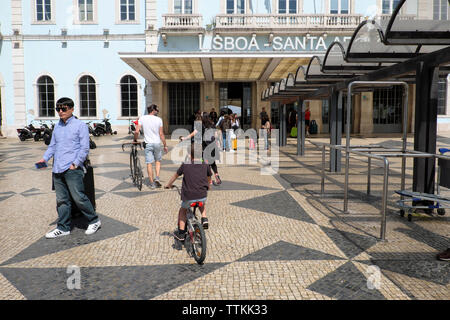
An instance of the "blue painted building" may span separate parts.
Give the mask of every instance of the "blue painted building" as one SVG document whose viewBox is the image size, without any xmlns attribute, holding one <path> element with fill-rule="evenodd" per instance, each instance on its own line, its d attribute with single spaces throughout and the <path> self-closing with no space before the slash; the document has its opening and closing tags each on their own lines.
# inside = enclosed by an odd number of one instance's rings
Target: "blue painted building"
<svg viewBox="0 0 450 320">
<path fill-rule="evenodd" d="M 208 111 L 230 105 L 240 108 L 243 128 L 258 127 L 258 116 L 263 107 L 271 114 L 273 122 L 277 122 L 277 105 L 261 100 L 261 93 L 272 83 L 284 78 L 315 55 L 323 55 L 333 40 L 348 41 L 359 23 L 368 17 L 390 15 L 399 1 L 394 0 L 158 0 L 4 0 L 0 5 L 0 111 L 3 134 L 14 135 L 16 129 L 33 120 L 55 120 L 54 103 L 60 96 L 69 96 L 75 100 L 75 114 L 82 119 L 97 121 L 109 116 L 115 129 L 125 132 L 129 120 L 145 113 L 145 106 L 151 103 L 160 105 L 165 131 L 170 132 L 177 127 L 189 127 L 189 117 L 195 109 Z M 354 133 L 393 132 L 400 131 L 402 119 L 398 101 L 392 103 L 400 94 L 393 92 L 367 92 L 356 96 L 352 129 Z M 432 6 L 430 0 L 419 0 L 404 13 L 437 14 L 444 19 L 449 18 L 447 1 L 442 1 L 442 6 Z M 312 116 L 318 123 L 320 132 L 328 132 L 328 101 L 310 101 Z M 447 110 L 447 82 L 441 83 L 439 129 L 445 131 L 450 114 Z M 414 122 L 411 117 L 409 127 L 412 132 Z"/>
</svg>

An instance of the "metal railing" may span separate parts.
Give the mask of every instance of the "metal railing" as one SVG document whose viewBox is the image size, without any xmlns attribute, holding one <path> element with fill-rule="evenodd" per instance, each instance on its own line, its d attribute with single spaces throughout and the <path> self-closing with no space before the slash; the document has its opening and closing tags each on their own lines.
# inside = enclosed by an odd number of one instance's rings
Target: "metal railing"
<svg viewBox="0 0 450 320">
<path fill-rule="evenodd" d="M 238 14 L 225 14 L 216 16 L 216 28 L 252 28 L 256 29 L 261 28 L 277 29 L 288 28 L 346 28 L 355 29 L 365 18 L 361 15 L 349 15 L 327 14 L 317 14 L 313 15 L 303 14 L 256 14 L 252 15 Z"/>
<path fill-rule="evenodd" d="M 193 29 L 202 28 L 203 20 L 202 15 L 196 14 L 166 14 L 162 15 L 163 23 L 162 27 L 168 29 Z"/>
</svg>

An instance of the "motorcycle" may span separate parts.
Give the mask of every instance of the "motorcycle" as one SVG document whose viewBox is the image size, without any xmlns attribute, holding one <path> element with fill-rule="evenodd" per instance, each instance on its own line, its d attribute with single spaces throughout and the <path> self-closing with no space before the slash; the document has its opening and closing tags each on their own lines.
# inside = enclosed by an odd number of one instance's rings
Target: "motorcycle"
<svg viewBox="0 0 450 320">
<path fill-rule="evenodd" d="M 87 123 L 90 135 L 96 136 L 98 135 L 93 128 L 91 124 L 92 121 L 88 121 Z M 96 148 L 96 144 L 92 139 L 90 136 L 89 139 L 90 149 L 94 149 Z"/>
<path fill-rule="evenodd" d="M 89 134 L 92 134 L 94 136 L 98 136 L 98 135 L 94 129 L 91 124 L 93 122 L 91 121 L 87 122 L 87 123 L 89 131 Z"/>
<path fill-rule="evenodd" d="M 40 121 L 40 128 L 35 128 L 34 139 L 34 141 L 39 141 L 42 137 L 43 139 L 44 135 L 45 131 L 49 129 L 47 124 L 42 121 Z"/>
<path fill-rule="evenodd" d="M 102 135 L 109 134 L 114 135 L 112 134 L 117 134 L 117 131 L 112 131 L 112 128 L 108 118 L 102 120 L 103 123 L 94 123 L 94 132 L 98 135 Z"/>
<path fill-rule="evenodd" d="M 34 134 L 36 133 L 36 129 L 32 124 L 32 122 L 31 121 L 29 125 L 24 127 L 25 128 L 17 129 L 18 136 L 20 140 L 20 141 L 24 141 L 28 139 L 34 139 Z"/>
<path fill-rule="evenodd" d="M 48 127 L 48 125 L 44 125 L 45 127 L 43 135 L 43 139 L 45 144 L 48 145 L 50 144 L 53 130 L 54 130 L 55 124 L 54 125 L 53 121 L 49 121 L 51 122 L 51 127 Z"/>
</svg>

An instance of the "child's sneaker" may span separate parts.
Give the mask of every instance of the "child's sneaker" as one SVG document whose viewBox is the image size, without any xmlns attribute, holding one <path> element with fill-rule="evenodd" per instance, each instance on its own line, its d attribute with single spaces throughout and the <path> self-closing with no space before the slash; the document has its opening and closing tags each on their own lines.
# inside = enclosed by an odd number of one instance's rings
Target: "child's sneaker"
<svg viewBox="0 0 450 320">
<path fill-rule="evenodd" d="M 186 232 L 186 231 L 175 230 L 173 234 L 175 239 L 182 242 L 185 240 Z"/>
<path fill-rule="evenodd" d="M 209 228 L 208 219 L 209 218 L 203 218 L 202 216 L 201 220 L 201 224 L 202 222 L 203 229 L 207 229 Z"/>
</svg>

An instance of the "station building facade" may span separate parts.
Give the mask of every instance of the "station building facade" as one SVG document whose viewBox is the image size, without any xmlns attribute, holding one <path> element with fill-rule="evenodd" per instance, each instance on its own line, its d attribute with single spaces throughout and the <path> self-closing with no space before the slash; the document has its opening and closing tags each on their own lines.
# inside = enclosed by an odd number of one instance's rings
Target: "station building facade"
<svg viewBox="0 0 450 320">
<path fill-rule="evenodd" d="M 304 65 L 315 55 L 323 56 L 333 41 L 348 42 L 359 24 L 367 18 L 377 16 L 382 19 L 389 17 L 399 1 L 395 0 L 206 0 L 69 0 L 65 1 L 45 0 L 11 0 L 2 3 L 0 13 L 0 75 L 2 131 L 13 135 L 15 129 L 32 120 L 55 120 L 54 103 L 58 97 L 67 96 L 75 99 L 76 113 L 81 119 L 97 121 L 109 117 L 118 130 L 126 130 L 130 119 L 134 119 L 145 113 L 145 106 L 151 103 L 159 104 L 166 134 L 180 127 L 190 128 L 189 118 L 196 109 L 209 112 L 213 107 L 216 111 L 230 105 L 240 108 L 243 128 L 259 128 L 259 113 L 265 108 L 275 125 L 279 122 L 278 103 L 261 101 L 261 94 L 268 87 Z M 353 133 L 368 134 L 383 132 L 400 132 L 402 127 L 402 93 L 397 89 L 383 90 L 360 93 L 354 97 L 352 128 Z M 407 8 L 405 14 L 438 15 L 446 24 L 450 21 L 448 2 L 444 0 L 419 0 L 414 7 Z M 450 131 L 450 111 L 447 107 L 449 98 L 447 78 L 440 81 L 438 131 Z M 328 133 L 328 100 L 304 102 L 310 106 L 311 118 L 317 121 L 320 133 Z M 410 85 L 409 131 L 414 131 L 414 85 Z M 295 100 L 286 100 L 289 109 L 295 106 Z"/>
</svg>

